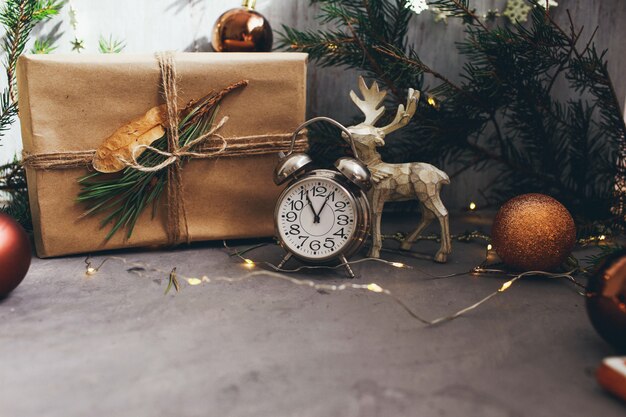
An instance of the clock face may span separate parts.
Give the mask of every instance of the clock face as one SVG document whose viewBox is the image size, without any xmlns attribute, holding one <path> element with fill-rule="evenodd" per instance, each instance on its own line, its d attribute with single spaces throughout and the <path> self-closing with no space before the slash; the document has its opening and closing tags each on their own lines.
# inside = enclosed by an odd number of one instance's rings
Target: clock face
<svg viewBox="0 0 626 417">
<path fill-rule="evenodd" d="M 321 260 L 337 256 L 350 242 L 356 229 L 355 206 L 354 200 L 348 191 L 337 182 L 326 178 L 315 177 L 301 180 L 291 186 L 283 195 L 276 213 L 278 231 L 283 242 L 291 252 L 300 257 L 313 260 Z"/>
</svg>

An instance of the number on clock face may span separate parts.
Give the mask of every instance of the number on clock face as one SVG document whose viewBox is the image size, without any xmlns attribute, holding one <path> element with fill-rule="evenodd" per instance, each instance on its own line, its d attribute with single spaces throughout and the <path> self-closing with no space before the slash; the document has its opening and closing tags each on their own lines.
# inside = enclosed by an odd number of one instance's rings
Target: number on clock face
<svg viewBox="0 0 626 417">
<path fill-rule="evenodd" d="M 282 240 L 294 254 L 307 258 L 320 259 L 330 257 L 339 252 L 350 242 L 355 230 L 355 208 L 352 199 L 344 188 L 333 181 L 322 178 L 312 178 L 303 180 L 290 188 L 281 200 L 277 215 L 279 233 Z"/>
</svg>

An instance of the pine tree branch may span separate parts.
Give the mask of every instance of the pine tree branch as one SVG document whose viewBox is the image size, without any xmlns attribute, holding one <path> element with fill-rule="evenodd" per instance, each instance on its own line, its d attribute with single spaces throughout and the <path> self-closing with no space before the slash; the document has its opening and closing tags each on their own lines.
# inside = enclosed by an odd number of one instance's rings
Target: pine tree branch
<svg viewBox="0 0 626 417">
<path fill-rule="evenodd" d="M 568 36 L 565 32 L 547 12 L 546 17 L 557 30 L 562 33 L 564 37 L 567 41 L 578 59 L 583 60 L 584 59 L 583 54 L 589 50 L 592 44 L 592 41 L 598 28 L 595 29 L 585 48 L 581 54 L 576 47 L 576 42 Z M 616 93 L 615 88 L 607 72 L 604 80 L 606 85 L 610 92 L 610 98 L 611 106 L 615 109 L 620 109 L 619 100 Z M 620 116 L 621 123 L 620 127 L 624 135 L 626 135 L 626 121 Z M 573 22 L 569 8 L 567 12 L 570 22 Z"/>
<path fill-rule="evenodd" d="M 32 29 L 40 22 L 44 21 L 57 14 L 65 2 L 58 0 L 6 0 L 0 8 L 0 23 L 3 27 L 5 34 L 2 45 L 5 54 L 4 67 L 7 79 L 7 85 L 0 99 L 0 140 L 4 132 L 10 128 L 18 112 L 18 100 L 16 88 L 16 68 L 18 59 L 22 54 L 29 39 Z M 32 231 L 32 225 L 24 169 L 17 160 L 12 163 L 0 166 L 0 191 L 8 193 L 10 198 L 7 205 L 0 207 L 0 212 L 7 213 L 13 217 L 28 231 Z M 50 43 L 47 48 L 53 48 Z"/>
<path fill-rule="evenodd" d="M 15 75 L 18 58 L 23 52 L 32 30 L 37 23 L 46 19 L 58 13 L 64 2 L 49 0 L 45 1 L 41 0 L 7 0 L 0 10 L 0 21 L 6 33 L 3 45 L 3 48 L 6 54 L 5 63 L 5 71 L 7 79 L 7 90 L 9 99 L 9 104 L 17 105 L 16 79 Z M 7 129 L 14 119 L 14 115 L 0 121 L 0 131 Z M 1 114 L 10 114 L 11 112 L 7 109 L 3 107 Z"/>
<path fill-rule="evenodd" d="M 19 5 L 19 10 L 16 23 L 13 27 L 13 34 L 12 32 L 13 41 L 10 46 L 10 48 L 7 52 L 7 58 L 8 64 L 6 68 L 6 73 L 7 77 L 9 94 L 11 101 L 16 102 L 15 85 L 15 69 L 20 49 L 20 45 L 24 44 L 23 40 L 25 28 L 24 22 L 28 21 L 29 17 L 25 12 L 26 6 L 26 1 L 22 0 Z"/>
<path fill-rule="evenodd" d="M 394 84 L 385 74 L 385 73 L 376 60 L 373 58 L 368 49 L 360 38 L 352 25 L 346 17 L 345 23 L 351 32 L 356 42 L 359 46 L 378 77 L 382 79 L 398 100 L 401 100 L 402 95 L 398 89 Z M 367 1 L 364 2 L 367 4 Z"/>
<path fill-rule="evenodd" d="M 446 77 L 440 73 L 434 70 L 422 62 L 417 60 L 411 59 L 409 57 L 398 54 L 387 46 L 375 46 L 374 49 L 398 61 L 406 64 L 417 69 L 422 72 L 427 73 L 442 81 L 447 85 L 455 90 L 460 93 L 463 93 L 463 89 L 454 83 Z"/>
<path fill-rule="evenodd" d="M 574 39 L 573 45 L 570 45 L 569 50 L 566 55 L 557 69 L 554 73 L 547 87 L 547 92 L 550 93 L 558 77 L 566 68 L 571 58 L 571 56 L 575 49 L 575 47 L 584 29 L 584 26 L 582 26 L 577 34 L 575 34 Z M 596 32 L 598 28 L 597 27 L 592 36 L 592 40 Z M 572 29 L 573 27 L 573 21 L 572 23 Z"/>
</svg>

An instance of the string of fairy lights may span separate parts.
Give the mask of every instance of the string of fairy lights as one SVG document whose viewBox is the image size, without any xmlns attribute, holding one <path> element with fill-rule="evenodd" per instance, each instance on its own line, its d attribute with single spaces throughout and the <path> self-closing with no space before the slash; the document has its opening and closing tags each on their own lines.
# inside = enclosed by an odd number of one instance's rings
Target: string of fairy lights
<svg viewBox="0 0 626 417">
<path fill-rule="evenodd" d="M 478 308 L 500 294 L 510 289 L 517 281 L 529 276 L 540 276 L 553 279 L 565 279 L 577 287 L 578 294 L 585 296 L 584 286 L 575 279 L 574 275 L 582 270 L 577 267 L 566 272 L 554 273 L 543 271 L 531 271 L 515 274 L 505 270 L 488 266 L 487 263 L 491 248 L 488 243 L 485 262 L 467 271 L 444 275 L 434 275 L 401 262 L 389 261 L 377 258 L 364 258 L 333 266 L 317 265 L 303 265 L 293 269 L 281 268 L 267 261 L 256 261 L 249 257 L 249 253 L 264 246 L 277 244 L 270 242 L 258 244 L 240 251 L 229 246 L 225 240 L 223 246 L 230 256 L 238 259 L 243 267 L 250 271 L 240 277 L 214 276 L 205 275 L 199 276 L 187 276 L 179 273 L 176 267 L 169 271 L 141 262 L 130 261 L 124 258 L 112 256 L 103 259 L 96 267 L 90 256 L 85 261 L 85 272 L 87 276 L 95 276 L 106 263 L 116 261 L 128 267 L 126 271 L 142 276 L 153 273 L 168 277 L 168 284 L 165 291 L 167 295 L 173 287 L 177 293 L 182 289 L 181 281 L 192 287 L 212 283 L 236 283 L 253 279 L 269 279 L 280 280 L 298 286 L 307 287 L 317 291 L 326 292 L 362 291 L 382 295 L 393 301 L 413 319 L 425 325 L 431 326 L 454 320 Z M 328 284 L 286 274 L 308 270 L 319 269 L 335 270 L 345 266 L 350 266 L 368 262 L 376 262 L 395 268 L 415 270 L 434 279 L 442 279 L 465 275 L 476 276 L 488 274 L 497 274 L 509 278 L 500 287 L 474 303 L 449 315 L 431 319 L 426 318 L 394 293 L 375 282 L 360 284 L 349 282 L 338 284 Z M 453 236 L 456 240 L 487 239 L 489 237 L 476 231 Z M 434 240 L 434 236 L 421 236 L 421 240 Z M 400 235 L 395 235 L 390 238 L 400 239 Z M 270 269 L 256 269 L 262 266 Z"/>
</svg>

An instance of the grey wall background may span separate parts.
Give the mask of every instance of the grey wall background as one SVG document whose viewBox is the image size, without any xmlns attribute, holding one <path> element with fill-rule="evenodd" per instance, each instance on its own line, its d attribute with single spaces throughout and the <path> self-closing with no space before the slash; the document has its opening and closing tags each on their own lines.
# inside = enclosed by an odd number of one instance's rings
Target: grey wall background
<svg viewBox="0 0 626 417">
<path fill-rule="evenodd" d="M 86 40 L 84 53 L 96 53 L 99 36 L 112 36 L 126 40 L 126 53 L 148 53 L 160 50 L 208 51 L 208 41 L 213 23 L 224 10 L 240 5 L 238 0 L 70 0 L 78 15 L 78 35 Z M 567 22 L 566 10 L 570 9 L 576 24 L 585 26 L 588 36 L 596 26 L 602 25 L 596 36 L 596 43 L 602 48 L 609 48 L 609 67 L 623 105 L 626 89 L 624 74 L 626 67 L 626 28 L 626 2 L 618 0 L 559 0 L 559 6 L 551 11 L 558 21 Z M 434 22 L 432 13 L 427 11 L 413 17 L 411 24 L 410 39 L 420 52 L 423 61 L 453 79 L 457 79 L 461 64 L 454 43 L 463 38 L 462 26 L 451 18 L 447 24 Z M 357 114 L 346 93 L 356 86 L 356 73 L 337 68 L 319 68 L 310 64 L 308 115 L 329 115 L 345 122 Z M 258 0 L 257 9 L 268 17 L 276 30 L 283 24 L 304 29 L 314 29 L 320 26 L 315 18 L 319 7 L 309 5 L 309 0 Z M 466 204 L 477 195 L 476 190 L 486 183 L 485 175 L 468 174 L 457 178 L 445 194 L 449 205 L 458 207 Z M 57 53 L 72 53 L 70 42 L 76 34 L 69 24 L 69 4 L 63 10 L 60 16 L 41 26 L 36 31 L 37 36 L 52 33 L 59 37 Z M 2 140 L 0 151 L 0 162 L 11 160 L 21 149 L 18 124 Z M 473 4 L 481 13 L 492 8 L 504 9 L 505 0 L 475 0 Z"/>
</svg>

